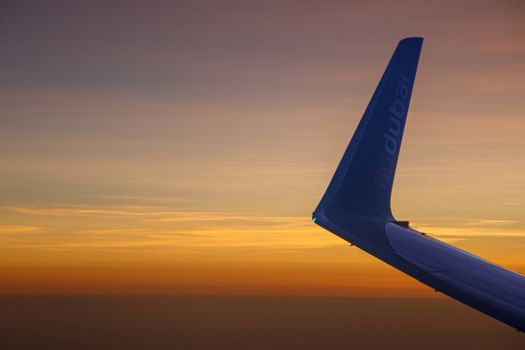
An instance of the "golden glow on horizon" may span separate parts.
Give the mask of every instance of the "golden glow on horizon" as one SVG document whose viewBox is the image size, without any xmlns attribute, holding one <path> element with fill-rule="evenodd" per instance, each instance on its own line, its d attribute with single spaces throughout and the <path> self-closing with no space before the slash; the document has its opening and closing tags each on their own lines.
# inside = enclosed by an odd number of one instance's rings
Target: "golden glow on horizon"
<svg viewBox="0 0 525 350">
<path fill-rule="evenodd" d="M 46 208 L 2 207 L 2 214 L 14 222 L 31 222 L 31 226 L 16 225 L 0 226 L 0 238 L 3 268 L 0 275 L 3 281 L 1 293 L 119 293 L 246 294 L 435 297 L 434 293 L 334 236 L 314 225 L 306 218 L 233 214 L 229 213 L 179 211 L 168 206 L 156 205 L 108 205 L 102 207 L 78 205 Z M 503 220 L 463 221 L 463 226 L 416 225 L 421 231 L 433 233 L 437 238 L 460 245 L 479 238 L 525 238 L 525 230 L 512 227 L 516 223 Z M 507 250 L 499 250 L 493 246 L 490 257 L 510 267 L 523 269 L 522 262 Z"/>
</svg>

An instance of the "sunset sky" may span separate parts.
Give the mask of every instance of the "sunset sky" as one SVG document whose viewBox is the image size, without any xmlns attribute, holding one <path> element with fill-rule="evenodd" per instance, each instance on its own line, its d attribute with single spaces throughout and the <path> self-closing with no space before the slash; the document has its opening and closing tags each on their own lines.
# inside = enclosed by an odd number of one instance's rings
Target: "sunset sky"
<svg viewBox="0 0 525 350">
<path fill-rule="evenodd" d="M 434 292 L 310 222 L 310 215 L 321 197 L 387 63 L 398 41 L 407 35 L 425 38 L 394 187 L 392 208 L 398 220 L 408 220 L 416 228 L 511 269 L 525 274 L 525 7 L 521 1 L 407 1 L 92 1 L 80 2 L 64 1 L 2 1 L 0 14 L 0 294 L 34 293 L 125 294 L 156 293 L 242 295 L 435 296 Z"/>
</svg>

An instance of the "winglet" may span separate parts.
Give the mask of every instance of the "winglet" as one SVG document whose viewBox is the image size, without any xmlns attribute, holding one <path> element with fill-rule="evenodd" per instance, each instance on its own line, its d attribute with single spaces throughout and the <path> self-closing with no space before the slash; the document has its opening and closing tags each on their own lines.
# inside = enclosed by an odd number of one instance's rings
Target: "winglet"
<svg viewBox="0 0 525 350">
<path fill-rule="evenodd" d="M 392 187 L 407 114 L 419 58 L 422 46 L 423 38 L 415 37 L 404 39 L 400 41 L 380 81 L 325 193 L 313 214 L 314 223 L 319 216 L 334 223 L 342 220 L 346 221 L 352 217 L 368 217 L 387 220 L 393 220 L 390 204 Z"/>
</svg>

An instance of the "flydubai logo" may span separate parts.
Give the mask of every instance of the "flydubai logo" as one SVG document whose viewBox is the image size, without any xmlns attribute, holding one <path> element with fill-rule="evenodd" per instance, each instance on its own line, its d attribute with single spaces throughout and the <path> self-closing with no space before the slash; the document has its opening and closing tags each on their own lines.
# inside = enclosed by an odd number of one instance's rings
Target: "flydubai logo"
<svg viewBox="0 0 525 350">
<path fill-rule="evenodd" d="M 393 157 L 397 152 L 402 129 L 403 118 L 406 113 L 406 100 L 408 96 L 409 88 L 409 80 L 405 75 L 400 75 L 400 80 L 396 87 L 396 97 L 394 100 L 392 105 L 388 108 L 389 124 L 388 130 L 383 134 L 385 140 L 384 149 L 387 154 Z"/>
<path fill-rule="evenodd" d="M 395 91 L 395 97 L 392 103 L 388 108 L 386 129 L 383 134 L 384 142 L 384 159 L 380 160 L 380 165 L 375 184 L 385 190 L 388 190 L 391 186 L 395 169 L 396 157 L 399 148 L 407 105 L 410 86 L 410 79 L 401 73 L 400 78 Z"/>
</svg>

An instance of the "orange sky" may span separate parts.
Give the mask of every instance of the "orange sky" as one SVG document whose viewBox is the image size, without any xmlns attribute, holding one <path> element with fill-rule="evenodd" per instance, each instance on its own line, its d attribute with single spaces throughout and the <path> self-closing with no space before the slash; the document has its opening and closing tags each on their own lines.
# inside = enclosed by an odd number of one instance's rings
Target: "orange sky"
<svg viewBox="0 0 525 350">
<path fill-rule="evenodd" d="M 0 7 L 0 157 L 2 164 L 0 179 L 0 293 L 162 293 L 381 296 L 434 296 L 433 292 L 309 222 L 311 212 L 317 204 L 399 38 L 422 35 L 425 40 L 396 178 L 392 207 L 398 219 L 411 221 L 413 226 L 512 269 L 525 273 L 525 130 L 525 11 L 519 1 L 441 1 L 431 5 L 415 1 L 387 2 L 290 1 L 238 2 L 146 2 L 94 1 L 81 5 L 63 1 L 27 5 L 13 2 Z"/>
</svg>

